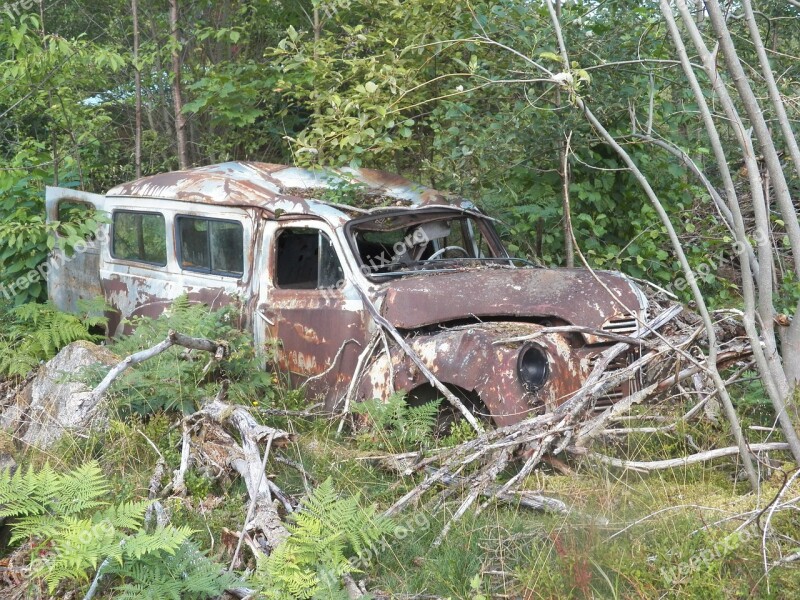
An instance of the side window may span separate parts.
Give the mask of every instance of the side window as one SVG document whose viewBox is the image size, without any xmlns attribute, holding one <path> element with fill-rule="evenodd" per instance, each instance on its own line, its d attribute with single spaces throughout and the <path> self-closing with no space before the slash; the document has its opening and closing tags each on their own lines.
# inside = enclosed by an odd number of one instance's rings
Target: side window
<svg viewBox="0 0 800 600">
<path fill-rule="evenodd" d="M 115 258 L 138 261 L 162 266 L 166 265 L 166 232 L 164 216 L 158 213 L 149 213 L 125 211 L 115 211 L 113 215 L 112 254 Z"/>
<path fill-rule="evenodd" d="M 286 228 L 279 233 L 276 244 L 276 287 L 287 289 L 316 289 L 334 287 L 344 276 L 340 263 L 329 237 L 323 232 L 312 229 Z"/>
<path fill-rule="evenodd" d="M 179 262 L 182 268 L 216 274 L 234 276 L 241 276 L 243 272 L 243 228 L 240 222 L 182 216 L 176 219 L 179 244 Z"/>
</svg>

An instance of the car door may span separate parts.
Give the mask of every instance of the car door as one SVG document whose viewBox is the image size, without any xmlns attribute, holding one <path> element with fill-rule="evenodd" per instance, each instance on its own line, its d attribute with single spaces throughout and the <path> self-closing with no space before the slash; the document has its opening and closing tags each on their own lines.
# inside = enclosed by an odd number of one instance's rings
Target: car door
<svg viewBox="0 0 800 600">
<path fill-rule="evenodd" d="M 59 241 L 63 237 L 56 231 L 57 242 L 49 256 L 47 266 L 47 279 L 48 297 L 59 310 L 72 313 L 79 312 L 77 304 L 81 300 L 89 300 L 102 295 L 99 268 L 101 244 L 107 239 L 108 231 L 107 225 L 101 225 L 97 233 L 91 238 L 77 244 L 72 252 L 67 253 Z M 65 220 L 66 213 L 75 208 L 103 213 L 105 196 L 65 188 L 47 187 L 45 197 L 47 221 L 51 223 Z"/>
<path fill-rule="evenodd" d="M 345 272 L 346 262 L 341 260 L 341 252 L 331 231 L 318 221 L 292 221 L 285 223 L 272 222 L 265 239 L 270 248 L 268 280 L 265 284 L 264 302 L 259 305 L 260 319 L 266 329 L 267 351 L 276 367 L 289 375 L 294 385 L 305 384 L 309 398 L 322 395 L 330 410 L 345 393 L 355 368 L 358 356 L 365 346 L 367 335 L 367 315 L 361 299 Z"/>
</svg>

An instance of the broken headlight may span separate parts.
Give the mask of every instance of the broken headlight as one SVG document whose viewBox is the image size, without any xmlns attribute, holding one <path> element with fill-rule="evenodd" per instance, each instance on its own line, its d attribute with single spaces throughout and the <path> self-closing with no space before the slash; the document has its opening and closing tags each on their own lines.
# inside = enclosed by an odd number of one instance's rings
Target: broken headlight
<svg viewBox="0 0 800 600">
<path fill-rule="evenodd" d="M 529 392 L 533 392 L 542 387 L 548 378 L 549 372 L 548 358 L 545 352 L 540 346 L 533 344 L 525 344 L 518 354 L 517 371 L 520 379 L 525 389 Z"/>
</svg>

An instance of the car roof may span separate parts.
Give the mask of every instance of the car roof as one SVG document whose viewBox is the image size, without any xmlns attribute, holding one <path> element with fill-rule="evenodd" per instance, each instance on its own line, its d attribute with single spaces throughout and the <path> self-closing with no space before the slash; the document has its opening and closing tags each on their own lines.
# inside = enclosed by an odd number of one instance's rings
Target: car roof
<svg viewBox="0 0 800 600">
<path fill-rule="evenodd" d="M 147 176 L 115 187 L 105 195 L 110 198 L 152 198 L 204 204 L 243 207 L 257 207 L 279 216 L 283 214 L 321 216 L 336 222 L 343 222 L 355 216 L 398 209 L 440 206 L 468 210 L 476 208 L 472 203 L 457 196 L 414 183 L 398 175 L 379 170 L 347 168 L 329 168 L 307 169 L 283 165 L 254 162 L 227 162 L 219 164 Z"/>
</svg>

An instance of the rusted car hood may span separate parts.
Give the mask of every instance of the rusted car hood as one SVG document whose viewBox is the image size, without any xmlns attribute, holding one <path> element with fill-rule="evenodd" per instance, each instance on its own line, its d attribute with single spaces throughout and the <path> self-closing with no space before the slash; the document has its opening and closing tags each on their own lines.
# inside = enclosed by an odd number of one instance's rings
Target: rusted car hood
<svg viewBox="0 0 800 600">
<path fill-rule="evenodd" d="M 382 311 L 386 319 L 398 328 L 409 329 L 468 318 L 513 317 L 519 318 L 556 317 L 575 325 L 600 329 L 609 319 L 639 313 L 640 302 L 632 283 L 617 274 L 606 272 L 596 272 L 597 278 L 588 271 L 580 269 L 561 269 L 526 268 L 522 269 L 480 269 L 446 273 L 410 276 L 389 283 Z M 619 302 L 612 298 L 608 290 L 617 294 Z"/>
</svg>

